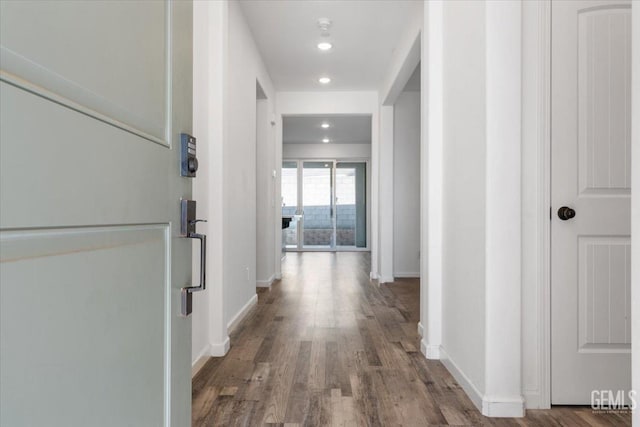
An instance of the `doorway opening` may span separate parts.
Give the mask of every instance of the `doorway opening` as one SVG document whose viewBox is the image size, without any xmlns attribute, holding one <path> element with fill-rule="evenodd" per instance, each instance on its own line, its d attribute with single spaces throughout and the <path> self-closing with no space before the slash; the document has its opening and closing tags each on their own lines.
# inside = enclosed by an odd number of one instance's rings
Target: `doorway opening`
<svg viewBox="0 0 640 427">
<path fill-rule="evenodd" d="M 370 192 L 369 166 L 371 147 L 371 116 L 307 116 L 285 117 L 283 123 L 283 143 L 282 184 L 283 251 L 369 251 L 370 210 L 369 206 Z"/>
</svg>

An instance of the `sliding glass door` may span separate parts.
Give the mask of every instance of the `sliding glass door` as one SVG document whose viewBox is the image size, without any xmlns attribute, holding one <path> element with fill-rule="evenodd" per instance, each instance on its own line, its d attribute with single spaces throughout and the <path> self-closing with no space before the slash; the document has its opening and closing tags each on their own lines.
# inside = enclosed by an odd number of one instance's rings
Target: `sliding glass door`
<svg viewBox="0 0 640 427">
<path fill-rule="evenodd" d="M 299 206 L 298 161 L 283 161 L 281 177 L 282 177 L 281 183 L 282 189 L 281 193 L 282 197 L 282 245 L 285 250 L 298 248 L 299 222 L 300 215 Z"/>
<path fill-rule="evenodd" d="M 335 211 L 333 202 L 334 192 L 334 161 L 304 161 L 302 172 L 302 212 L 303 216 L 302 221 L 303 249 L 333 249 L 335 245 Z"/>
<path fill-rule="evenodd" d="M 282 166 L 282 184 L 283 246 L 285 250 L 329 251 L 338 250 L 363 250 L 367 248 L 367 187 L 366 180 L 367 172 L 366 161 L 308 160 L 285 160 Z M 288 227 L 284 228 L 287 221 Z"/>
<path fill-rule="evenodd" d="M 335 189 L 336 197 L 335 201 L 336 207 L 336 245 L 339 247 L 350 248 L 366 248 L 366 163 L 362 162 L 337 162 L 336 169 Z"/>
</svg>

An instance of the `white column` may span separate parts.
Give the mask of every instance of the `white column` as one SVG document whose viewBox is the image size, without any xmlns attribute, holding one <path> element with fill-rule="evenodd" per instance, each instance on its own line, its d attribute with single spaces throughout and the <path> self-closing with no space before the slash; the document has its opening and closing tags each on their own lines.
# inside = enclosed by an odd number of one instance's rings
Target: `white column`
<svg viewBox="0 0 640 427">
<path fill-rule="evenodd" d="M 421 256 L 420 260 L 421 292 L 421 323 L 423 334 L 421 346 L 423 354 L 430 359 L 439 359 L 442 340 L 442 255 L 443 247 L 442 236 L 443 218 L 442 213 L 443 165 L 443 58 L 442 54 L 443 38 L 443 1 L 434 0 L 425 3 L 424 27 L 422 41 L 422 50 L 421 85 L 422 89 L 421 113 L 422 117 L 421 132 Z"/>
<path fill-rule="evenodd" d="M 194 183 L 194 198 L 197 202 L 198 217 L 208 219 L 207 223 L 200 225 L 202 231 L 209 236 L 207 252 L 207 291 L 194 295 L 193 331 L 195 340 L 199 330 L 206 330 L 206 342 L 194 349 L 194 357 L 203 356 L 222 356 L 229 350 L 229 340 L 223 314 L 223 283 L 222 270 L 223 244 L 222 239 L 214 237 L 223 235 L 223 166 L 222 162 L 224 115 L 224 66 L 227 32 L 227 2 L 216 2 L 196 1 L 194 7 L 194 135 L 197 139 L 200 168 Z M 194 255 L 194 269 L 199 269 L 199 255 Z"/>
<path fill-rule="evenodd" d="M 379 173 L 379 263 L 380 267 L 379 276 L 379 283 L 393 282 L 393 210 L 394 206 L 393 189 L 393 158 L 394 152 L 393 148 L 394 128 L 394 106 L 382 106 L 380 108 Z"/>
<path fill-rule="evenodd" d="M 502 417 L 518 417 L 524 415 L 524 404 L 521 387 L 521 50 L 521 2 L 487 1 L 485 18 L 486 30 L 486 249 L 486 369 L 485 394 L 483 398 L 482 413 L 487 416 Z"/>
<path fill-rule="evenodd" d="M 370 207 L 371 221 L 371 232 L 369 237 L 371 253 L 371 266 L 370 279 L 378 279 L 380 270 L 379 259 L 379 248 L 380 244 L 379 237 L 380 233 L 379 214 L 379 202 L 380 198 L 379 189 L 380 178 L 379 180 L 380 139 L 379 134 L 380 128 L 380 124 L 379 120 L 380 116 L 378 108 L 378 113 L 372 114 L 372 126 L 371 157 L 371 203 Z"/>
</svg>

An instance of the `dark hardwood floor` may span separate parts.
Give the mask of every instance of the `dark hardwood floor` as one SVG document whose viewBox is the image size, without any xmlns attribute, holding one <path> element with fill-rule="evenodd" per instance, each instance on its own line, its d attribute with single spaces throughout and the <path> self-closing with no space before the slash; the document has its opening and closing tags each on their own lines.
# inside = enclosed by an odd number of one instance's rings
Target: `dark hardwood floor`
<svg viewBox="0 0 640 427">
<path fill-rule="evenodd" d="M 419 280 L 408 279 L 381 286 L 369 281 L 369 253 L 289 253 L 283 265 L 283 278 L 269 290 L 259 290 L 259 304 L 231 334 L 231 349 L 224 358 L 210 358 L 193 380 L 193 426 L 266 425 L 299 426 L 417 426 L 436 425 L 622 426 L 631 424 L 629 415 L 591 413 L 591 408 L 571 407 L 529 411 L 524 419 L 490 419 L 481 415 L 440 361 L 426 360 L 420 352 L 417 325 L 419 318 Z"/>
</svg>

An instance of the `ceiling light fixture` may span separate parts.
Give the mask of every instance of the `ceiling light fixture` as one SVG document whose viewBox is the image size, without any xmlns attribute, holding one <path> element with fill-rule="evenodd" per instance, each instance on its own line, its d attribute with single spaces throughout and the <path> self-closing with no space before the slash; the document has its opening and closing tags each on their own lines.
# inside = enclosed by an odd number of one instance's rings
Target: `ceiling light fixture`
<svg viewBox="0 0 640 427">
<path fill-rule="evenodd" d="M 330 142 L 329 138 L 323 138 L 322 141 L 324 143 L 328 143 Z"/>
<path fill-rule="evenodd" d="M 330 124 L 325 122 L 321 124 L 321 127 L 324 129 L 326 129 L 330 127 Z"/>
<path fill-rule="evenodd" d="M 332 43 L 328 42 L 320 42 L 317 44 L 317 48 L 322 51 L 327 51 L 331 49 L 332 49 L 333 46 Z"/>
<path fill-rule="evenodd" d="M 330 78 L 325 76 L 326 77 L 320 77 L 318 80 L 319 83 L 323 84 L 327 84 L 331 82 L 331 80 Z"/>
</svg>

